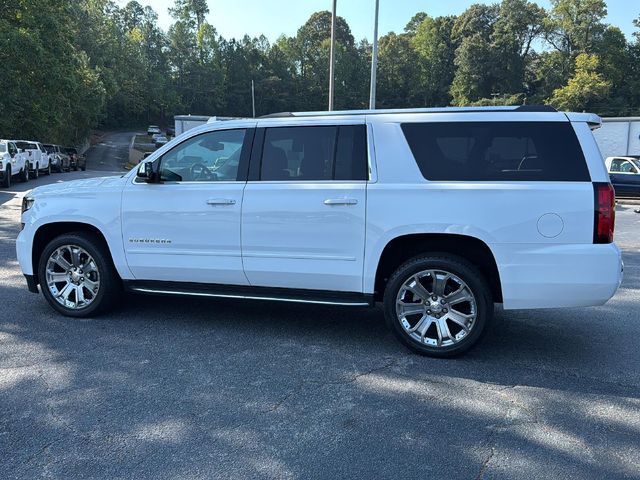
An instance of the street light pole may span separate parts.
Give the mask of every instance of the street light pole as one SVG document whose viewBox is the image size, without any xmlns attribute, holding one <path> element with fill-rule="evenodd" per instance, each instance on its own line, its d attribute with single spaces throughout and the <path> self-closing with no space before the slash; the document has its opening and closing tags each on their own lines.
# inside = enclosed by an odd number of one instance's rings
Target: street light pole
<svg viewBox="0 0 640 480">
<path fill-rule="evenodd" d="M 329 82 L 329 91 L 328 110 L 331 111 L 333 110 L 334 102 L 334 75 L 335 53 L 335 45 L 336 23 L 336 6 L 337 0 L 333 0 L 332 5 L 331 35 L 330 50 Z"/>
<path fill-rule="evenodd" d="M 379 7 L 379 0 L 375 0 L 375 11 L 374 32 L 372 54 L 371 74 L 370 85 L 370 95 L 369 108 L 373 111 L 376 107 L 376 90 L 377 74 L 378 52 L 378 29 Z"/>
</svg>

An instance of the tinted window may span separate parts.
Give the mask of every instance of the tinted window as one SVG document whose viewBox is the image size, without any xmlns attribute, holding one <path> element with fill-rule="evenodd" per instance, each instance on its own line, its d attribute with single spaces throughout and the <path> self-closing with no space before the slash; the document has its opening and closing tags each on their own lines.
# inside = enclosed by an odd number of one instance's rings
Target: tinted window
<svg viewBox="0 0 640 480">
<path fill-rule="evenodd" d="M 160 164 L 160 172 L 162 180 L 169 181 L 233 181 L 237 179 L 239 163 L 246 132 L 244 129 L 209 132 L 192 138 L 178 145 L 161 157 Z"/>
<path fill-rule="evenodd" d="M 344 180 L 364 180 L 368 179 L 366 148 L 366 134 L 364 125 L 352 126 L 283 127 L 266 129 L 263 147 L 260 179 L 266 181 L 290 180 L 295 181 Z"/>
<path fill-rule="evenodd" d="M 451 122 L 447 123 L 417 123 L 403 124 L 402 128 L 411 150 L 424 177 L 430 180 L 458 180 L 479 181 L 514 180 L 565 181 L 589 181 L 590 177 L 581 148 L 571 125 L 567 122 Z"/>
<path fill-rule="evenodd" d="M 36 150 L 37 148 L 38 147 L 34 144 L 26 142 L 16 142 L 16 146 L 21 149 L 30 150 Z"/>
<path fill-rule="evenodd" d="M 47 153 L 54 153 L 55 149 L 53 145 L 44 145 L 44 147 Z"/>
<path fill-rule="evenodd" d="M 339 127 L 338 138 L 336 153 L 334 175 L 334 180 L 364 180 L 368 179 L 368 165 L 366 139 L 366 128 L 363 124 L 353 126 L 343 126 Z"/>
</svg>

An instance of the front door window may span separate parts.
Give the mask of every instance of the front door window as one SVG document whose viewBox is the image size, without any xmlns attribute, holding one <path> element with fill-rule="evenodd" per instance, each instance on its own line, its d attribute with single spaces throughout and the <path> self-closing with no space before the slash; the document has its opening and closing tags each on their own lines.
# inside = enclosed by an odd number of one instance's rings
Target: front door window
<svg viewBox="0 0 640 480">
<path fill-rule="evenodd" d="M 162 180 L 166 182 L 199 182 L 236 181 L 238 176 L 238 169 L 243 145 L 246 133 L 246 129 L 235 129 L 210 132 L 196 136 L 180 144 L 162 156 L 160 160 L 160 175 Z"/>
</svg>

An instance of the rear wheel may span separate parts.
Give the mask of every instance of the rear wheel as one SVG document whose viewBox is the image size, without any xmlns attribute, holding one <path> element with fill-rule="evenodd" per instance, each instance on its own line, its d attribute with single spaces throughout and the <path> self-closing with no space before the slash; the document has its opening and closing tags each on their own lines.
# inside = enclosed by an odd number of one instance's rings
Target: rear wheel
<svg viewBox="0 0 640 480">
<path fill-rule="evenodd" d="M 121 288 L 121 283 L 104 241 L 96 235 L 84 232 L 78 232 L 59 236 L 51 241 L 45 248 L 39 260 L 38 274 L 43 294 L 50 305 L 63 315 L 74 317 L 85 317 L 97 315 L 105 312 L 113 307 L 118 299 Z"/>
<path fill-rule="evenodd" d="M 10 165 L 7 165 L 6 168 L 5 172 L 5 176 L 2 183 L 2 187 L 6 188 L 10 188 L 11 184 L 11 180 L 12 176 L 11 169 Z"/>
<path fill-rule="evenodd" d="M 416 257 L 406 262 L 397 269 L 387 283 L 384 296 L 384 310 L 387 323 L 398 339 L 407 347 L 419 354 L 437 357 L 451 357 L 464 353 L 479 341 L 493 314 L 493 304 L 488 283 L 481 273 L 472 264 L 457 256 L 446 254 L 435 254 Z"/>
<path fill-rule="evenodd" d="M 40 168 L 38 163 L 36 163 L 35 169 L 34 171 L 33 178 L 37 179 L 38 177 L 39 179 L 39 168 Z"/>
<path fill-rule="evenodd" d="M 50 162 L 45 170 L 45 175 L 51 175 L 51 165 Z"/>
<path fill-rule="evenodd" d="M 27 164 L 25 164 L 20 174 L 20 181 L 23 182 L 23 183 L 28 181 L 29 179 L 29 168 Z"/>
</svg>

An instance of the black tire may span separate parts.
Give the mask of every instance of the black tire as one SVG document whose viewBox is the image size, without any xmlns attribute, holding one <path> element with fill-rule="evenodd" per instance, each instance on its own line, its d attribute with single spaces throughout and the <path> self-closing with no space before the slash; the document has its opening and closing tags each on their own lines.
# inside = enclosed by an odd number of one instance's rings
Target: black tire
<svg viewBox="0 0 640 480">
<path fill-rule="evenodd" d="M 86 171 L 86 165 L 84 165 L 81 167 L 81 171 Z"/>
<path fill-rule="evenodd" d="M 37 162 L 36 164 L 33 177 L 34 179 L 38 179 L 39 177 L 39 165 Z"/>
<path fill-rule="evenodd" d="M 5 172 L 5 176 L 2 183 L 2 187 L 5 188 L 10 188 L 11 186 L 11 177 L 12 179 L 11 166 L 7 164 Z"/>
<path fill-rule="evenodd" d="M 49 163 L 47 168 L 44 172 L 44 174 L 48 176 L 49 174 L 50 176 L 52 172 L 51 169 L 51 164 Z"/>
<path fill-rule="evenodd" d="M 117 303 L 121 296 L 122 284 L 114 266 L 107 246 L 102 238 L 95 234 L 84 232 L 74 232 L 61 235 L 53 239 L 44 249 L 38 263 L 38 276 L 44 297 L 53 308 L 63 315 L 78 318 L 96 316 L 112 309 Z M 100 286 L 94 300 L 86 307 L 79 309 L 66 308 L 56 300 L 46 284 L 46 270 L 48 259 L 55 250 L 64 245 L 69 245 L 81 247 L 93 257 L 99 274 Z"/>
<path fill-rule="evenodd" d="M 78 166 L 76 165 L 74 165 L 73 169 L 74 171 L 78 171 Z"/>
<path fill-rule="evenodd" d="M 488 282 L 476 267 L 461 257 L 445 253 L 436 253 L 414 257 L 403 264 L 391 276 L 386 286 L 384 294 L 384 312 L 387 325 L 399 340 L 404 345 L 414 352 L 423 355 L 443 358 L 456 356 L 464 353 L 477 344 L 485 331 L 493 315 L 494 306 Z M 448 346 L 432 346 L 412 337 L 404 328 L 396 312 L 396 299 L 404 283 L 414 275 L 427 270 L 437 270 L 452 273 L 465 283 L 475 298 L 476 310 L 476 317 L 468 333 L 460 340 Z"/>
<path fill-rule="evenodd" d="M 20 173 L 19 177 L 20 181 L 24 183 L 28 182 L 29 178 L 29 169 L 27 164 L 25 164 L 25 165 L 21 172 Z"/>
</svg>

